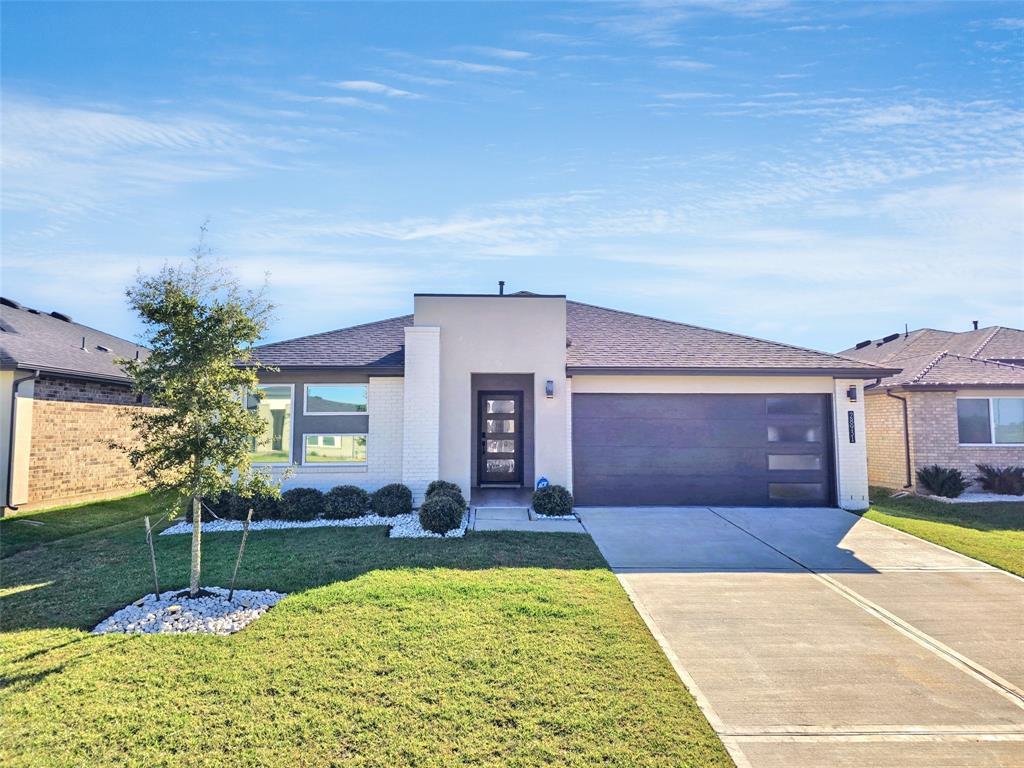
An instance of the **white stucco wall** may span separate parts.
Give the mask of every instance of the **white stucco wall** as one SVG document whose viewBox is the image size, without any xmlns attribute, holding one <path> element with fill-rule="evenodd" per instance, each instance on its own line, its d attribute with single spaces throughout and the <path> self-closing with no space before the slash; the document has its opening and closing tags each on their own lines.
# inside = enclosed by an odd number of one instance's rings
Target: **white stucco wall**
<svg viewBox="0 0 1024 768">
<path fill-rule="evenodd" d="M 574 394 L 589 393 L 683 393 L 706 394 L 829 394 L 833 392 L 833 377 L 779 376 L 766 376 L 760 377 L 744 376 L 680 375 L 599 376 L 578 374 L 572 377 L 572 390 Z"/>
<path fill-rule="evenodd" d="M 466 494 L 470 490 L 472 462 L 476 460 L 475 425 L 471 424 L 472 374 L 477 373 L 534 374 L 534 466 L 536 476 L 546 476 L 551 483 L 568 484 L 568 438 L 565 364 L 566 306 L 564 297 L 476 296 L 420 296 L 415 298 L 415 327 L 436 328 L 440 331 L 439 446 L 439 478 L 460 484 Z M 545 394 L 546 380 L 554 381 L 555 395 L 550 400 Z M 407 393 L 411 388 L 408 346 L 406 352 Z"/>
<path fill-rule="evenodd" d="M 835 457 L 837 477 L 836 492 L 838 505 L 844 509 L 856 511 L 867 509 L 869 505 L 868 494 L 867 438 L 864 404 L 863 381 L 853 379 L 835 379 L 834 384 L 834 395 Z M 850 443 L 849 426 L 849 411 L 854 413 L 854 442 Z M 851 385 L 857 388 L 857 402 L 850 402 L 846 393 Z"/>
</svg>

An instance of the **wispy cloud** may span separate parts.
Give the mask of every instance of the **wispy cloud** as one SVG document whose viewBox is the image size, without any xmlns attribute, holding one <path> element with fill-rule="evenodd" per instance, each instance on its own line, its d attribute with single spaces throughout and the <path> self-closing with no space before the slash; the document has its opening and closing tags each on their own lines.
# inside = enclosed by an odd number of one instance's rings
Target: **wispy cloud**
<svg viewBox="0 0 1024 768">
<path fill-rule="evenodd" d="M 343 90 L 381 95 L 391 98 L 396 98 L 417 99 L 423 97 L 419 94 L 392 87 L 379 82 L 362 80 L 345 80 L 347 81 L 328 82 L 327 85 L 331 87 Z"/>
<path fill-rule="evenodd" d="M 699 99 L 714 98 L 720 95 L 712 92 L 695 91 L 688 92 L 670 92 L 657 95 L 659 99 L 670 101 L 679 101 Z"/>
<path fill-rule="evenodd" d="M 473 62 L 469 62 L 455 59 L 430 59 L 430 63 L 440 67 L 463 73 L 486 74 L 513 74 L 521 72 L 521 70 L 502 65 Z"/>
<path fill-rule="evenodd" d="M 529 59 L 532 55 L 526 51 L 496 47 L 482 46 L 464 46 L 459 49 L 478 55 L 491 57 L 511 61 L 519 61 Z"/>
<path fill-rule="evenodd" d="M 846 24 L 816 24 L 812 25 L 804 24 L 785 27 L 786 31 L 793 32 L 823 32 L 844 30 L 851 28 Z"/>
<path fill-rule="evenodd" d="M 672 58 L 668 59 L 663 59 L 658 62 L 658 66 L 668 69 L 672 69 L 686 71 L 706 71 L 714 68 L 714 65 L 709 63 L 685 58 Z"/>
</svg>

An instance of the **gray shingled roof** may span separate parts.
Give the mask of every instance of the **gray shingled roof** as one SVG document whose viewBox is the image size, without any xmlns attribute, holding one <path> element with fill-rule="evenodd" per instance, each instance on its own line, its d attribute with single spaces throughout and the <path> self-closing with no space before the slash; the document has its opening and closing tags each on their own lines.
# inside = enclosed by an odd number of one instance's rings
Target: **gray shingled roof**
<svg viewBox="0 0 1024 768">
<path fill-rule="evenodd" d="M 889 341 L 877 340 L 859 350 L 855 348 L 842 351 L 841 355 L 879 364 L 902 368 L 902 373 L 884 378 L 880 383 L 884 387 L 979 386 L 1024 385 L 1024 367 L 999 361 L 1024 361 L 1024 330 L 994 326 L 959 333 L 932 329 L 919 329 Z"/>
<path fill-rule="evenodd" d="M 113 361 L 117 358 L 133 358 L 137 351 L 143 356 L 148 353 L 144 348 L 130 341 L 81 324 L 66 321 L 46 313 L 0 305 L 0 368 L 8 369 L 41 370 L 46 372 L 127 381 L 124 371 Z M 83 336 L 86 341 L 87 352 L 81 348 Z M 106 347 L 110 352 L 101 351 L 98 346 Z"/>
<path fill-rule="evenodd" d="M 576 373 L 610 369 L 749 370 L 753 372 L 789 371 L 798 372 L 848 372 L 852 375 L 883 375 L 888 372 L 865 363 L 825 353 L 764 340 L 568 301 L 567 306 L 567 368 Z M 266 365 L 285 368 L 351 367 L 400 370 L 404 363 L 404 328 L 413 324 L 413 316 L 407 315 L 381 321 L 260 346 L 254 350 L 254 359 Z"/>
</svg>

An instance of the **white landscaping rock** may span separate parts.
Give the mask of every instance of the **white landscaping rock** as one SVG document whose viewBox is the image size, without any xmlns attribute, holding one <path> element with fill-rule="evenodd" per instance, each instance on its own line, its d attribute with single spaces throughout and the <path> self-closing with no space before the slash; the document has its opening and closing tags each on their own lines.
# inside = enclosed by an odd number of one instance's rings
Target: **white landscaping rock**
<svg viewBox="0 0 1024 768">
<path fill-rule="evenodd" d="M 990 493 L 965 493 L 960 496 L 955 498 L 951 498 L 935 495 L 925 495 L 923 498 L 950 504 L 971 503 L 1010 502 L 1024 502 L 1024 495 L 1010 495 Z"/>
<path fill-rule="evenodd" d="M 170 590 L 159 595 L 149 594 L 120 610 L 98 624 L 93 630 L 92 634 L 125 633 L 156 634 L 183 633 L 200 633 L 226 635 L 237 632 L 262 615 L 287 595 L 271 591 L 235 590 L 232 601 L 227 600 L 228 590 L 216 586 L 205 589 L 216 594 L 197 598 L 177 597 L 183 590 Z"/>
<path fill-rule="evenodd" d="M 298 528 L 386 526 L 390 528 L 390 538 L 459 538 L 465 535 L 469 516 L 464 514 L 460 527 L 452 530 L 443 535 L 427 531 L 420 526 L 418 513 L 414 513 L 387 517 L 372 515 L 349 519 L 319 519 L 308 521 L 269 520 L 257 521 L 250 524 L 250 531 L 274 530 Z M 203 523 L 202 532 L 207 533 L 242 531 L 243 524 L 237 521 L 217 520 Z M 160 535 L 192 534 L 192 523 L 180 522 L 161 531 Z"/>
</svg>

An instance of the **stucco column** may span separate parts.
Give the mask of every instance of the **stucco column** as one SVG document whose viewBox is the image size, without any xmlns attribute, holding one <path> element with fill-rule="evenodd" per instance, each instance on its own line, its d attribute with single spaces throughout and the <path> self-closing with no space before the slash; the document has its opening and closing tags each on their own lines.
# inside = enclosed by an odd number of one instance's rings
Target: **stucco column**
<svg viewBox="0 0 1024 768">
<path fill-rule="evenodd" d="M 834 383 L 834 412 L 837 482 L 837 502 L 841 508 L 853 511 L 868 509 L 867 431 L 865 419 L 863 381 L 854 379 L 836 379 Z M 856 387 L 856 401 L 852 403 L 846 393 L 850 387 Z"/>
<path fill-rule="evenodd" d="M 428 483 L 439 478 L 440 407 L 440 328 L 429 326 L 410 326 L 405 328 L 405 373 L 403 399 L 402 479 L 412 489 L 416 506 L 422 502 Z"/>
</svg>

